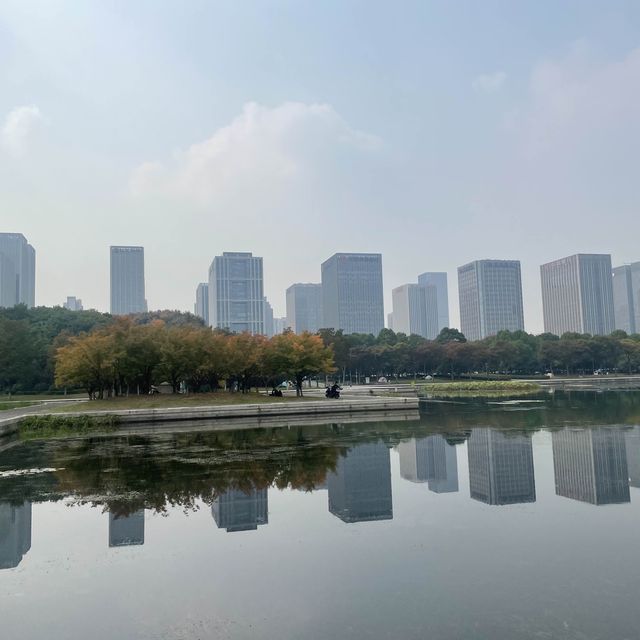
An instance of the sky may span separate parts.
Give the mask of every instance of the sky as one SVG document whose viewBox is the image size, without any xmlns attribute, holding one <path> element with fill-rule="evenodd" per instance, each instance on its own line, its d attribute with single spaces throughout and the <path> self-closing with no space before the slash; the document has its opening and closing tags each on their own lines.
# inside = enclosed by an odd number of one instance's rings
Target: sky
<svg viewBox="0 0 640 640">
<path fill-rule="evenodd" d="M 264 258 L 265 292 L 278 316 L 285 314 L 285 289 L 294 282 L 320 282 L 320 264 L 335 252 L 382 252 L 386 311 L 391 311 L 391 290 L 427 271 L 448 271 L 451 325 L 458 326 L 457 267 L 477 258 L 519 259 L 522 263 L 525 329 L 542 332 L 539 264 L 575 253 L 611 253 L 614 265 L 640 260 L 640 3 L 633 1 L 427 1 L 212 1 L 113 0 L 101 2 L 0 0 L 0 231 L 22 232 L 37 250 L 36 304 L 57 305 L 73 294 L 83 299 L 86 308 L 109 310 L 109 245 L 144 245 L 148 307 L 193 310 L 196 285 L 207 280 L 210 261 L 224 251 L 250 251 Z"/>
</svg>

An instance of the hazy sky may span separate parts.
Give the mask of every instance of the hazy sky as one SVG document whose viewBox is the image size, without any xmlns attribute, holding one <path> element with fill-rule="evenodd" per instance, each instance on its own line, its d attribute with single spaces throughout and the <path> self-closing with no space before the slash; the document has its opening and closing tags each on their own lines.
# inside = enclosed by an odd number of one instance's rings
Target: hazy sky
<svg viewBox="0 0 640 640">
<path fill-rule="evenodd" d="M 539 264 L 577 252 L 612 252 L 614 265 L 640 259 L 640 4 L 636 1 L 427 2 L 308 1 L 213 2 L 0 0 L 0 231 L 22 232 L 37 249 L 37 304 L 61 304 L 67 295 L 81 296 L 86 306 L 108 311 L 109 244 L 139 244 L 145 246 L 147 296 L 150 308 L 192 309 L 197 282 L 206 280 L 211 259 L 223 251 L 249 251 L 264 257 L 265 291 L 278 315 L 284 315 L 284 291 L 293 281 L 320 281 L 320 263 L 336 251 L 382 252 L 387 313 L 392 287 L 415 280 L 421 271 L 448 270 L 452 324 L 458 324 L 456 266 L 480 257 L 522 260 L 526 329 L 542 331 Z"/>
</svg>

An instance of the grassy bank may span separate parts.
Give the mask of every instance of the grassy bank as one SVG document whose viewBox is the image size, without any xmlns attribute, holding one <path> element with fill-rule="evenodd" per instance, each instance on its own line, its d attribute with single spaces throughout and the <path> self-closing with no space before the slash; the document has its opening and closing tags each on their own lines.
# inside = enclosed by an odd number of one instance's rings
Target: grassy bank
<svg viewBox="0 0 640 640">
<path fill-rule="evenodd" d="M 117 397 L 74 404 L 72 410 L 68 406 L 52 408 L 52 413 L 67 412 L 71 410 L 75 412 L 112 411 L 134 409 L 156 409 L 176 407 L 225 406 L 248 404 L 259 404 L 301 401 L 319 398 L 307 397 L 297 398 L 294 392 L 283 397 L 273 397 L 260 393 L 253 392 L 245 394 L 237 393 L 222 392 L 217 393 L 197 394 L 184 395 L 180 394 L 154 395 L 134 395 L 127 397 Z"/>
<path fill-rule="evenodd" d="M 525 394 L 532 394 L 540 392 L 541 387 L 535 383 L 514 381 L 462 381 L 460 382 L 443 382 L 432 384 L 428 383 L 418 388 L 418 392 L 433 397 L 492 397 L 507 396 Z"/>
<path fill-rule="evenodd" d="M 29 401 L 0 401 L 0 411 L 2 411 L 21 408 L 36 405 L 40 403 L 37 401 L 27 402 Z"/>
<path fill-rule="evenodd" d="M 116 430 L 118 426 L 118 418 L 113 416 L 97 417 L 86 416 L 70 417 L 51 415 L 36 415 L 26 417 L 20 421 L 18 433 L 20 439 L 24 441 L 81 435 L 85 435 L 95 432 L 110 432 Z"/>
</svg>

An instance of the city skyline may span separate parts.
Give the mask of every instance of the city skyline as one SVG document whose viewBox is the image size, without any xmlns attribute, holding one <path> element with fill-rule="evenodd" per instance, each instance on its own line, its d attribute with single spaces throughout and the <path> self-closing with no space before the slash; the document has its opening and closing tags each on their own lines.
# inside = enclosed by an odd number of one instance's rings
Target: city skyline
<svg viewBox="0 0 640 640">
<path fill-rule="evenodd" d="M 618 329 L 631 333 L 637 331 L 640 305 L 640 261 L 613 267 L 610 254 L 577 254 L 540 265 L 543 319 L 546 306 L 548 316 L 553 308 L 557 317 L 568 317 L 564 327 L 542 325 L 544 331 L 561 335 L 568 330 L 604 336 Z M 471 262 L 458 268 L 458 279 L 471 270 L 476 276 L 466 284 L 466 294 L 459 301 L 458 310 L 466 304 L 477 326 L 458 327 L 470 341 L 490 336 L 503 329 L 533 331 L 523 324 L 521 276 L 520 260 L 485 259 Z M 441 301 L 448 301 L 447 272 L 426 272 L 418 275 L 418 283 L 408 283 L 392 289 L 391 312 L 384 308 L 383 325 L 398 332 L 412 332 L 430 339 L 435 338 L 434 326 L 440 327 L 451 314 L 449 306 L 443 311 Z M 111 292 L 111 312 L 115 315 L 145 312 L 150 310 L 145 299 L 144 246 L 110 246 Z M 284 292 L 290 315 L 294 312 L 296 295 L 303 295 L 304 328 L 297 332 L 322 328 L 341 328 L 317 323 L 325 315 L 322 306 L 322 283 L 293 283 Z M 291 318 L 276 315 L 273 305 L 264 295 L 260 308 L 262 328 L 259 332 L 271 337 L 289 327 L 295 331 Z M 195 292 L 195 302 L 189 310 L 210 326 L 209 282 L 199 282 Z M 356 258 L 371 257 L 379 261 L 380 286 L 383 279 L 381 254 L 336 253 L 322 264 L 321 268 L 339 256 Z M 550 298 L 551 276 L 558 268 L 565 269 L 555 279 L 561 278 L 563 292 L 556 303 Z M 84 310 L 82 298 L 67 295 L 66 302 L 53 305 L 76 311 Z M 209 267 L 210 276 L 215 260 L 227 256 L 252 257 L 251 252 L 223 252 L 222 256 L 217 256 Z M 399 321 L 393 326 L 393 308 L 395 296 L 401 294 Z M 0 233 L 0 237 L 21 239 L 26 243 L 23 234 Z M 361 278 L 363 273 L 352 272 L 347 281 Z M 477 303 L 469 304 L 469 292 L 473 293 Z M 30 295 L 35 298 L 35 283 L 32 279 Z M 31 245 L 26 245 L 30 249 L 33 264 L 36 252 Z M 504 311 L 506 300 L 514 309 Z M 261 290 L 266 288 L 261 274 Z M 128 311 L 132 304 L 140 309 Z M 573 275 L 563 275 L 568 268 Z M 263 273 L 261 256 L 259 272 Z M 307 300 L 311 289 L 314 295 Z M 485 293 L 479 289 L 488 287 Z M 417 307 L 425 308 L 419 313 Z"/>
</svg>

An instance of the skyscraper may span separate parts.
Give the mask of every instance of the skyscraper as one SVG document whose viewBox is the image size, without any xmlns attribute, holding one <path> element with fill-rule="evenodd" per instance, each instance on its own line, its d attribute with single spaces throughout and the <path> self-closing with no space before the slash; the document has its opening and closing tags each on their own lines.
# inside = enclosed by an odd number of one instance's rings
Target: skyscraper
<svg viewBox="0 0 640 640">
<path fill-rule="evenodd" d="M 35 304 L 35 250 L 21 233 L 0 233 L 0 307 L 12 307 L 18 304 L 22 304 L 32 308 Z"/>
<path fill-rule="evenodd" d="M 31 546 L 32 507 L 30 502 L 25 502 L 21 505 L 14 505 L 7 502 L 0 502 L 0 569 L 16 568 L 26 553 L 30 550 Z"/>
<path fill-rule="evenodd" d="M 326 327 L 341 330 L 345 333 L 361 333 L 377 335 L 384 326 L 384 314 L 382 268 L 382 254 L 355 254 L 337 253 L 324 262 L 321 267 L 322 279 L 323 323 Z"/>
<path fill-rule="evenodd" d="M 544 327 L 545 331 L 559 336 L 566 332 L 587 333 L 594 335 L 609 335 L 614 329 L 614 313 L 612 283 L 611 255 L 605 254 L 577 254 L 545 264 L 540 267 L 541 275 Z"/>
<path fill-rule="evenodd" d="M 286 291 L 286 311 L 287 323 L 296 334 L 300 334 L 306 331 L 314 333 L 323 327 L 322 318 L 322 285 L 313 283 L 297 283 L 290 286 Z"/>
<path fill-rule="evenodd" d="M 256 530 L 258 526 L 268 524 L 268 490 L 254 488 L 246 492 L 236 489 L 229 489 L 214 499 L 212 506 L 212 515 L 218 527 L 223 528 L 228 532 Z"/>
<path fill-rule="evenodd" d="M 215 256 L 209 270 L 209 325 L 215 328 L 227 329 L 233 332 L 248 332 L 252 334 L 265 334 L 264 316 L 263 261 L 262 257 L 255 257 L 249 252 L 225 252 L 220 256 Z"/>
<path fill-rule="evenodd" d="M 623 330 L 629 334 L 640 332 L 640 261 L 631 264 L 617 267 L 612 270 L 612 284 L 614 311 L 614 319 L 615 329 Z"/>
<path fill-rule="evenodd" d="M 413 439 L 400 443 L 397 448 L 399 453 L 401 477 L 412 482 L 428 482 L 428 489 L 436 493 L 458 492 L 458 478 L 456 450 L 454 445 L 450 445 L 442 435 L 437 434 L 420 439 Z"/>
<path fill-rule="evenodd" d="M 194 307 L 194 311 L 195 315 L 203 319 L 205 325 L 209 326 L 209 288 L 208 283 L 199 283 L 196 289 L 196 299 Z"/>
<path fill-rule="evenodd" d="M 274 315 L 273 308 L 265 296 L 264 299 L 264 335 L 270 338 L 274 335 Z"/>
<path fill-rule="evenodd" d="M 414 334 L 418 336 L 436 338 L 427 334 L 427 292 L 426 287 L 422 287 L 418 284 L 409 283 L 395 288 L 391 293 L 391 300 L 393 307 L 393 331 L 409 335 Z M 437 323 L 437 312 L 432 314 L 431 323 L 434 328 Z M 435 290 L 432 286 L 432 290 L 435 296 Z"/>
<path fill-rule="evenodd" d="M 147 304 L 145 296 L 144 248 L 139 246 L 110 246 L 110 312 L 114 315 L 125 315 L 137 313 L 143 313 L 147 311 Z"/>
<path fill-rule="evenodd" d="M 449 326 L 448 280 L 446 272 L 426 272 L 418 276 L 418 284 L 425 286 L 435 286 L 436 292 L 437 318 L 436 335 L 444 328 Z"/>
<path fill-rule="evenodd" d="M 630 502 L 629 481 L 625 437 L 625 432 L 618 428 L 578 429 L 567 428 L 552 433 L 552 444 L 556 494 L 567 498 L 598 505 Z"/>
<path fill-rule="evenodd" d="M 502 505 L 535 502 L 536 498 L 532 446 L 531 438 L 523 435 L 512 435 L 486 428 L 476 428 L 472 432 L 467 444 L 470 488 L 471 498 L 491 505 Z"/>
<path fill-rule="evenodd" d="M 479 340 L 505 330 L 513 331 L 524 330 L 523 306 L 520 262 L 513 260 L 478 260 L 458 268 L 458 279 L 461 331 L 468 340 Z"/>
<path fill-rule="evenodd" d="M 377 442 L 353 446 L 345 456 L 339 458 L 335 472 L 329 473 L 327 479 L 329 511 L 346 523 L 393 519 L 391 483 L 390 458 L 389 450 L 383 442 Z"/>
<path fill-rule="evenodd" d="M 144 545 L 144 533 L 145 529 L 144 514 L 144 508 L 131 514 L 124 516 L 117 516 L 109 511 L 109 547 L 114 547 L 140 545 Z"/>
</svg>

